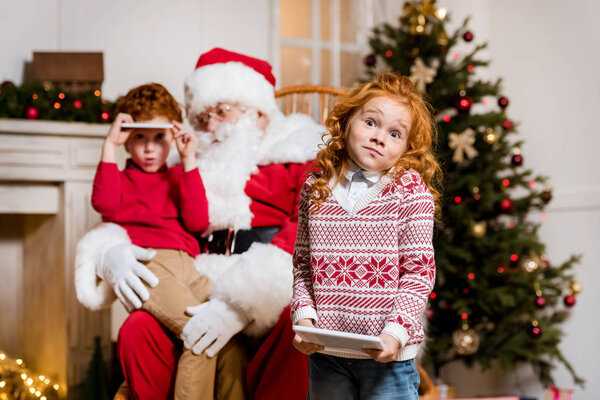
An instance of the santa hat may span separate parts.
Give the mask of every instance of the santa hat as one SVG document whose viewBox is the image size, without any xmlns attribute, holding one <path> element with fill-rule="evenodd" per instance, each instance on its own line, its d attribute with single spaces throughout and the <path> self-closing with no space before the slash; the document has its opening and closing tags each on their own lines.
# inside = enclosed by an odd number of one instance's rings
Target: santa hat
<svg viewBox="0 0 600 400">
<path fill-rule="evenodd" d="M 279 112 L 274 95 L 275 78 L 271 71 L 273 67 L 266 61 L 220 48 L 215 48 L 199 56 L 195 71 L 185 80 L 185 101 L 190 118 L 202 112 L 205 108 L 214 106 L 220 102 L 234 103 L 261 111 L 269 117 L 273 116 Z"/>
</svg>

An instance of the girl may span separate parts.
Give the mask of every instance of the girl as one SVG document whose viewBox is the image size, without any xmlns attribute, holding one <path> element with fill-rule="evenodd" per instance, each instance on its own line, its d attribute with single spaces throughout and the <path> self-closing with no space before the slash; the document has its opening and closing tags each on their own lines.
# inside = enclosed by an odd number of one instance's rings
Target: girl
<svg viewBox="0 0 600 400">
<path fill-rule="evenodd" d="M 324 348 L 295 336 L 294 346 L 309 356 L 309 399 L 418 399 L 419 376 L 413 362 L 424 336 L 421 318 L 434 283 L 435 269 L 432 235 L 438 193 L 435 188 L 441 170 L 431 151 L 435 127 L 428 105 L 407 77 L 384 73 L 354 90 L 338 102 L 327 119 L 328 137 L 317 157 L 320 171 L 309 175 L 304 184 L 300 200 L 298 232 L 294 256 L 294 278 L 292 306 L 292 319 L 294 324 L 338 331 L 379 336 L 385 345 L 383 350 L 363 349 L 364 354 Z"/>
</svg>

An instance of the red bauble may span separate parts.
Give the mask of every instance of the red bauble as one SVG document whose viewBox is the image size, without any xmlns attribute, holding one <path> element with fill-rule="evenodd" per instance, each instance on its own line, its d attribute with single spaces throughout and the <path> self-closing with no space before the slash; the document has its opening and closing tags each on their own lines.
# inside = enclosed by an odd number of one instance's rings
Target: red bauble
<svg viewBox="0 0 600 400">
<path fill-rule="evenodd" d="M 540 296 L 541 297 L 536 297 L 535 304 L 536 307 L 540 309 L 544 308 L 546 305 L 546 300 L 545 298 Z"/>
<path fill-rule="evenodd" d="M 511 199 L 507 198 L 506 197 L 500 204 L 500 208 L 503 212 L 507 213 L 511 213 L 512 211 L 513 203 Z"/>
<path fill-rule="evenodd" d="M 467 112 L 471 109 L 472 105 L 473 102 L 471 97 L 467 96 L 459 96 L 455 101 L 455 105 L 456 109 L 460 112 Z"/>
<path fill-rule="evenodd" d="M 38 119 L 39 117 L 39 111 L 36 107 L 30 106 L 31 107 L 27 107 L 25 114 L 26 119 Z"/>
<path fill-rule="evenodd" d="M 101 112 L 100 116 L 102 120 L 107 121 L 110 119 L 110 114 L 106 111 L 101 111 Z"/>
<path fill-rule="evenodd" d="M 435 312 L 431 309 L 427 309 L 426 311 L 426 315 L 429 320 L 433 320 L 435 315 Z"/>
<path fill-rule="evenodd" d="M 538 325 L 533 325 L 533 324 L 529 326 L 528 331 L 529 336 L 534 339 L 537 339 L 542 336 L 542 331 L 540 326 Z"/>
<path fill-rule="evenodd" d="M 73 102 L 73 106 L 78 109 L 81 109 L 83 105 L 81 101 L 80 100 L 76 100 Z"/>
<path fill-rule="evenodd" d="M 498 103 L 499 107 L 503 108 L 503 109 L 507 107 L 509 105 L 509 101 L 507 97 L 502 96 L 498 99 Z"/>
<path fill-rule="evenodd" d="M 512 128 L 513 124 L 512 121 L 507 119 L 502 123 L 502 127 L 507 130 L 511 128 Z"/>
<path fill-rule="evenodd" d="M 575 296 L 573 295 L 568 295 L 564 297 L 563 301 L 566 307 L 572 307 L 575 305 L 576 301 Z"/>
<path fill-rule="evenodd" d="M 468 42 L 472 41 L 474 37 L 473 33 L 469 31 L 466 31 L 463 35 L 463 39 Z"/>
<path fill-rule="evenodd" d="M 374 67 L 376 64 L 376 58 L 374 54 L 370 54 L 366 56 L 365 56 L 363 60 L 364 64 L 368 67 Z"/>
<path fill-rule="evenodd" d="M 512 156 L 511 161 L 512 165 L 515 166 L 521 166 L 523 161 L 523 157 L 521 155 L 517 154 L 516 154 Z"/>
</svg>

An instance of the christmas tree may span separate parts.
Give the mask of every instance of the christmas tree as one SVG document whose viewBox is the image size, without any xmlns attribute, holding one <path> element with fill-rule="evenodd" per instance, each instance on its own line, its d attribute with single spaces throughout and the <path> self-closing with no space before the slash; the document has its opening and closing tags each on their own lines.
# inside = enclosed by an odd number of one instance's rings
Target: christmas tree
<svg viewBox="0 0 600 400">
<path fill-rule="evenodd" d="M 575 295 L 581 291 L 581 285 L 574 278 L 572 268 L 578 256 L 556 264 L 546 258 L 544 245 L 538 237 L 539 224 L 528 217 L 531 211 L 542 211 L 553 196 L 546 177 L 533 175 L 532 171 L 525 168 L 515 124 L 508 116 L 509 99 L 502 94 L 501 79 L 491 82 L 477 78 L 477 69 L 487 67 L 490 62 L 477 57 L 486 44 L 472 45 L 469 53 L 462 55 L 451 49 L 461 41 L 471 42 L 475 35 L 467 29 L 468 19 L 451 35 L 444 29 L 448 19 L 445 9 L 436 7 L 435 0 L 406 2 L 397 27 L 387 24 L 375 28 L 369 41 L 372 53 L 363 58 L 371 76 L 385 70 L 407 75 L 433 106 L 438 127 L 437 153 L 445 174 L 441 216 L 434 237 L 438 278 L 428 306 L 428 340 L 424 363 L 433 365 L 436 375 L 444 364 L 459 359 L 470 365 L 477 362 L 484 370 L 497 360 L 504 370 L 512 370 L 521 363 L 531 363 L 543 384 L 553 383 L 551 372 L 557 360 L 564 364 L 578 385 L 583 383 L 559 349 L 563 333 L 560 326 L 575 303 Z"/>
<path fill-rule="evenodd" d="M 88 400 L 109 400 L 109 380 L 107 372 L 107 368 L 102 356 L 101 341 L 100 337 L 94 337 L 94 349 L 91 362 L 88 367 L 84 390 L 83 399 Z"/>
</svg>

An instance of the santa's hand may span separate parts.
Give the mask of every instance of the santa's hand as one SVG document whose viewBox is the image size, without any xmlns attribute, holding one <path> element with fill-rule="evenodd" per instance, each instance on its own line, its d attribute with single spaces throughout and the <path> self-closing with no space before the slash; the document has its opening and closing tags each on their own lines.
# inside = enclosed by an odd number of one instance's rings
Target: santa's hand
<svg viewBox="0 0 600 400">
<path fill-rule="evenodd" d="M 219 352 L 232 337 L 246 327 L 249 321 L 243 313 L 233 308 L 225 302 L 217 299 L 213 299 L 203 303 L 186 309 L 186 312 L 192 316 L 183 329 L 181 337 L 187 349 L 192 349 L 193 354 L 200 354 L 205 350 L 208 357 L 212 357 Z"/>
<path fill-rule="evenodd" d="M 130 312 L 142 306 L 142 301 L 149 300 L 149 293 L 142 280 L 146 281 L 151 287 L 155 287 L 159 281 L 157 277 L 144 265 L 137 260 L 147 261 L 153 258 L 157 253 L 153 250 L 148 250 L 132 244 L 124 243 L 103 249 L 101 253 L 101 258 L 98 263 L 96 272 L 99 277 L 107 282 L 113 289 L 118 298 L 126 308 Z"/>
</svg>

